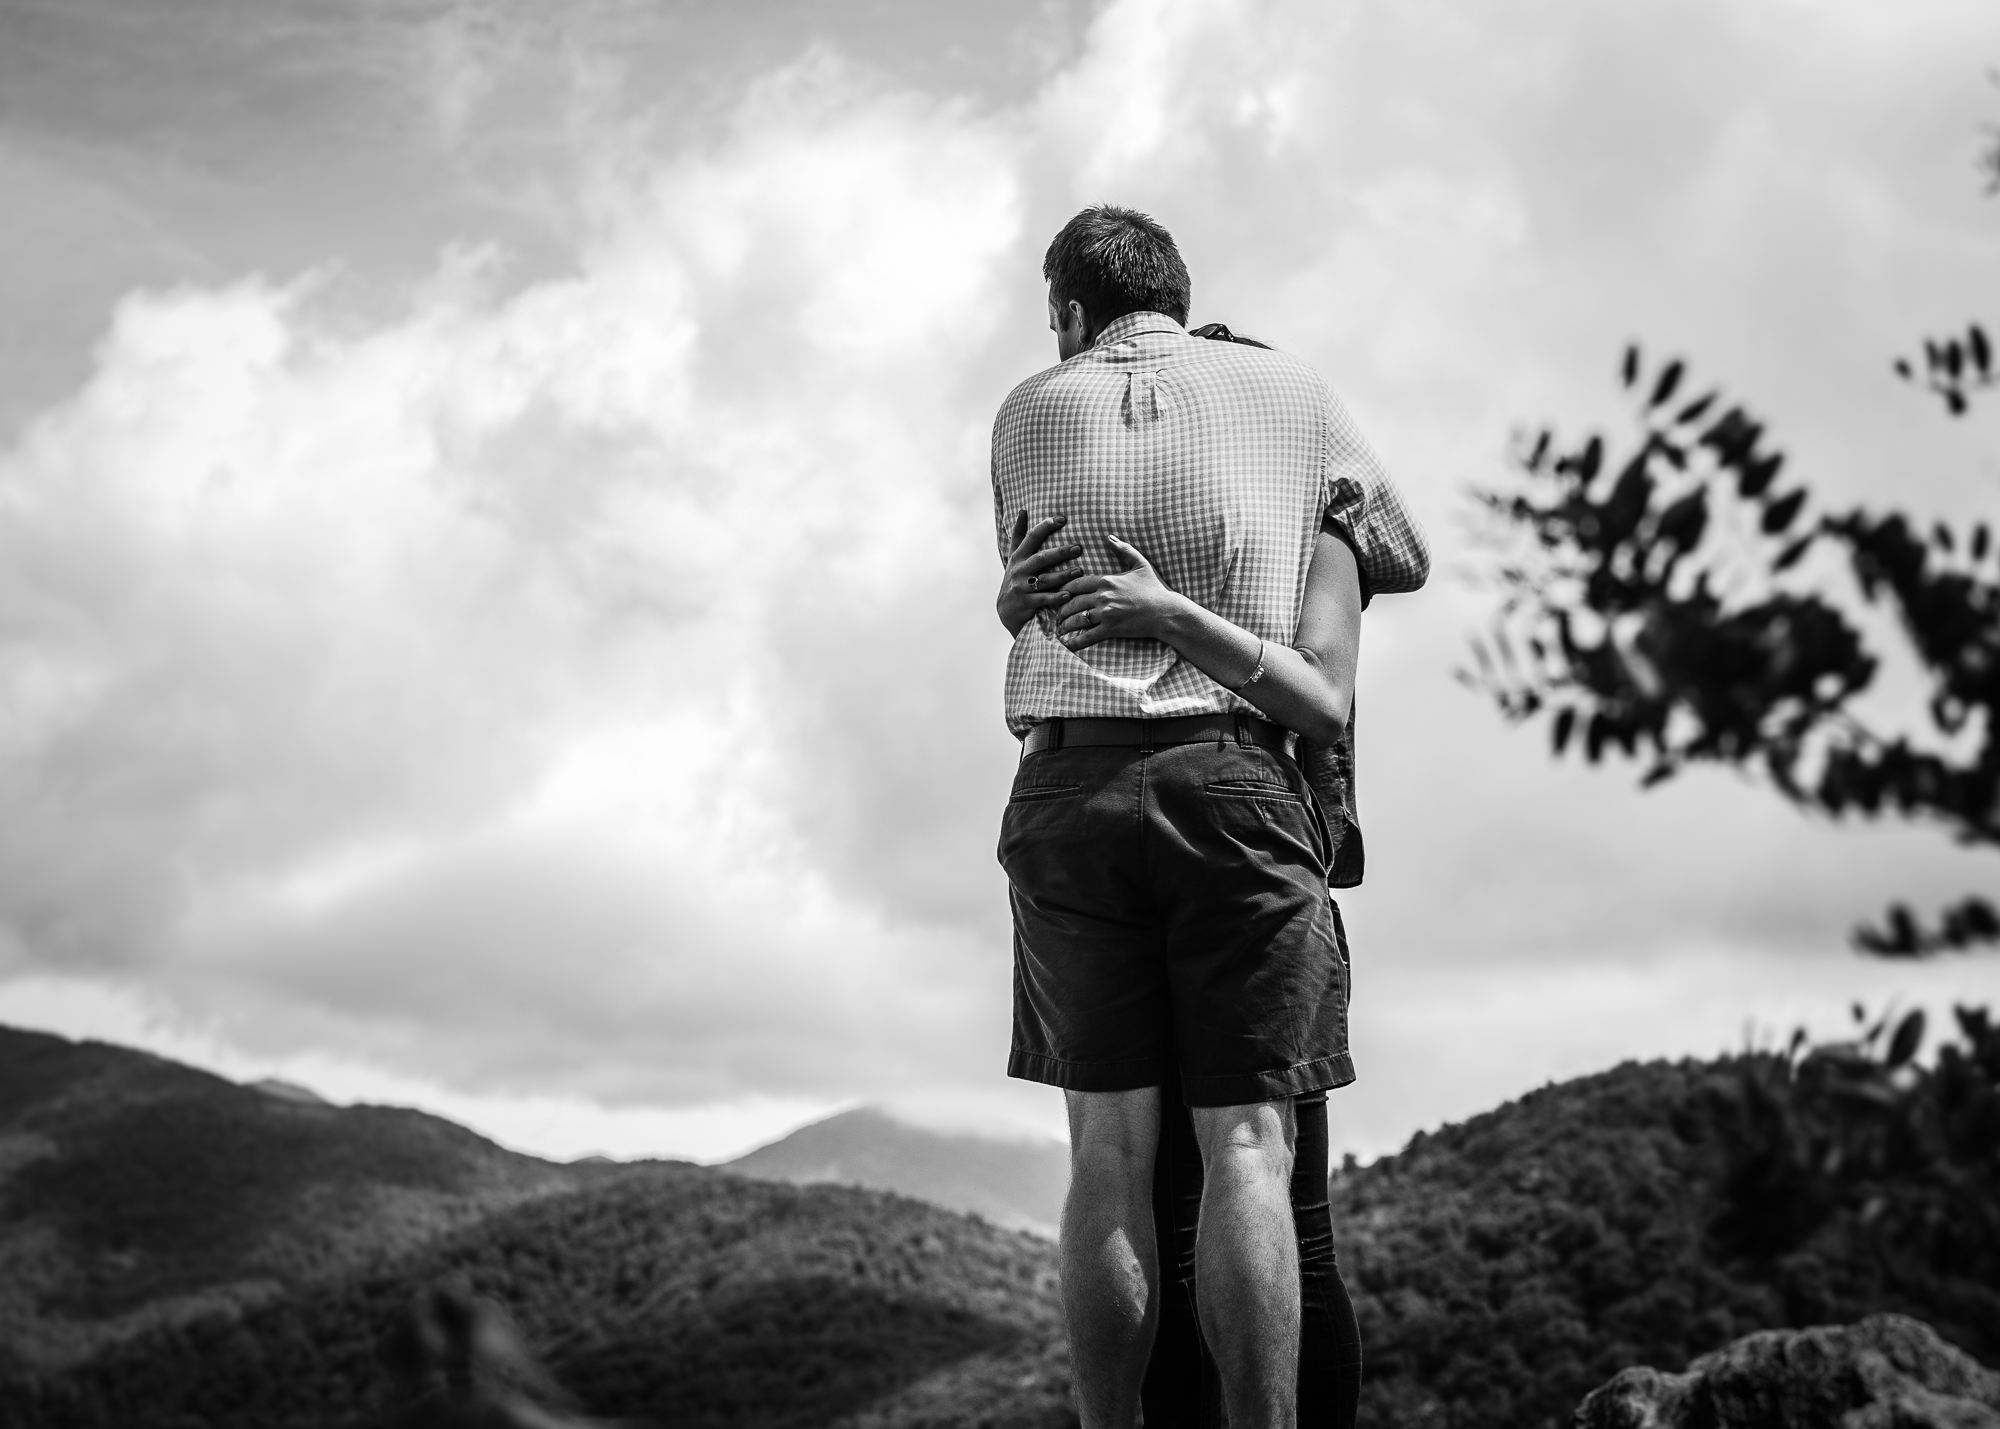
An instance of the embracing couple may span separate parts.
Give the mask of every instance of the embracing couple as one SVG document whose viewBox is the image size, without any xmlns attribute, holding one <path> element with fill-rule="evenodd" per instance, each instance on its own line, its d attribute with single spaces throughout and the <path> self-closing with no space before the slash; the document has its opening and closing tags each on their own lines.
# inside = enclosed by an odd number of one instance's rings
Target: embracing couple
<svg viewBox="0 0 2000 1429">
<path fill-rule="evenodd" d="M 1348 950 L 1330 885 L 1359 881 L 1359 831 L 1353 820 L 1351 715 L 1361 613 L 1372 595 L 1417 589 L 1429 573 L 1426 544 L 1374 455 L 1323 381 L 1307 365 L 1216 326 L 1187 330 L 1191 280 L 1169 233 L 1144 213 L 1103 205 L 1078 213 L 1055 238 L 1043 263 L 1060 363 L 1016 387 L 995 419 L 991 469 L 1004 574 L 997 613 L 1013 638 L 1005 685 L 1006 719 L 1024 750 L 1003 822 L 998 855 L 1011 883 L 1015 958 L 1011 1074 L 1065 1089 L 1073 1167 L 1061 1228 L 1060 1261 L 1076 1398 L 1084 1429 L 1187 1424 L 1257 1429 L 1353 1422 L 1360 1381 L 1359 1333 L 1334 1261 L 1327 1198 L 1326 1091 L 1354 1080 L 1347 1044 Z"/>
</svg>

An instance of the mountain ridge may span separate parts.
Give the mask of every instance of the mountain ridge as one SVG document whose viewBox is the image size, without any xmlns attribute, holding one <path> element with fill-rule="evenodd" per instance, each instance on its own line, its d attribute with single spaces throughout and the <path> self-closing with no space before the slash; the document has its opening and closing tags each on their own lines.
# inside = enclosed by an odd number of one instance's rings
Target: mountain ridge
<svg viewBox="0 0 2000 1429">
<path fill-rule="evenodd" d="M 0 1026 L 0 1347 L 17 1364 L 59 1367 L 158 1323 L 261 1303 L 290 1285 L 353 1269 L 519 1200 L 581 1183 L 591 1172 L 511 1152 L 448 1120 L 405 1108 L 333 1105 L 257 1089 L 135 1049 Z"/>
<path fill-rule="evenodd" d="M 284 1429 L 377 1423 L 395 1394 L 374 1347 L 414 1300 L 448 1283 L 511 1314 L 529 1346 L 589 1411 L 641 1426 L 1055 1429 L 1071 1422 L 1052 1244 L 891 1192 L 789 1180 L 859 1172 L 836 1152 L 913 1133 L 871 1113 L 775 1142 L 761 1177 L 673 1162 L 552 1166 L 420 1113 L 308 1106 L 132 1054 L 0 1031 L 0 1268 L 25 1245 L 54 1257 L 36 1296 L 4 1302 L 100 1333 L 78 1353 L 0 1362 L 0 1429 L 122 1429 L 130 1423 Z M 2000 1031 L 1975 1009 L 1959 1009 L 1964 1044 L 1943 1046 L 1932 1068 L 1858 1044 L 1702 1061 L 1632 1063 L 1541 1089 L 1330 1179 L 1337 1249 L 1368 1346 L 1363 1414 L 1385 1429 L 1558 1429 L 1586 1392 L 1632 1363 L 1673 1368 L 1750 1332 L 1908 1313 L 1989 1364 L 2000 1355 Z M 187 1204 L 150 1217 L 133 1213 L 133 1162 L 163 1170 Z M 323 1235 L 327 1198 L 359 1217 L 352 1242 Z M 371 1197 L 405 1201 L 403 1219 L 378 1226 Z M 250 1169 L 248 1194 L 235 1185 L 251 1152 L 296 1164 Z M 219 1207 L 246 1213 L 251 1236 L 213 1225 Z M 321 1235 L 319 1260 L 272 1242 Z M 188 1140 L 204 1114 L 228 1135 Z M 118 1322 L 163 1303 L 177 1312 Z"/>
</svg>

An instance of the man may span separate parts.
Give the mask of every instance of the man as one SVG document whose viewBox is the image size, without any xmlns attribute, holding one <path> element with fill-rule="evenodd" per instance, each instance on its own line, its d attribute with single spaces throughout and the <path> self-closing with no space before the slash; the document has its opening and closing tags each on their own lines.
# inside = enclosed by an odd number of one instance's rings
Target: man
<svg viewBox="0 0 2000 1429">
<path fill-rule="evenodd" d="M 992 435 L 996 520 L 1006 567 L 996 609 L 1014 640 L 1006 680 L 1006 718 L 1025 748 L 1000 835 L 1015 924 L 1015 1018 L 1009 1073 L 1066 1090 L 1073 1174 L 1061 1229 L 1062 1283 L 1078 1406 L 1085 1429 L 1131 1429 L 1157 1314 L 1159 1276 L 1150 1197 L 1162 1095 L 1185 1098 L 1206 1171 L 1196 1255 L 1201 1319 L 1233 1427 L 1287 1429 L 1293 1423 L 1300 1284 L 1289 1202 L 1294 1097 L 1352 1081 L 1345 1031 L 1346 972 L 1327 886 L 1328 831 L 1293 755 L 1296 736 L 1333 745 L 1349 717 L 1362 594 L 1417 588 L 1429 571 L 1423 540 L 1345 412 L 1310 368 L 1270 350 L 1189 336 L 1187 271 L 1166 229 L 1134 210 L 1099 205 L 1075 216 L 1050 245 L 1043 268 L 1061 364 L 1019 385 L 1002 406 Z"/>
</svg>

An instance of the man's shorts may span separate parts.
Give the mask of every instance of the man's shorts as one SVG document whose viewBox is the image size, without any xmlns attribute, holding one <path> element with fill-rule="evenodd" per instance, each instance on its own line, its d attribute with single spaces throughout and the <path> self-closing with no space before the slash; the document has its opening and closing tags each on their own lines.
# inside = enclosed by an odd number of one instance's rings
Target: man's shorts
<svg viewBox="0 0 2000 1429">
<path fill-rule="evenodd" d="M 1343 1085 L 1355 1077 L 1347 1044 L 1348 963 L 1344 934 L 1326 882 L 1327 833 L 1301 771 L 1284 754 L 1232 741 L 1158 748 L 1073 747 L 1029 753 L 1020 765 L 1002 825 L 998 857 L 1012 884 L 1015 960 L 1014 1031 L 1008 1074 L 1083 1092 L 1178 1085 L 1190 1106 L 1247 1104 Z"/>
</svg>

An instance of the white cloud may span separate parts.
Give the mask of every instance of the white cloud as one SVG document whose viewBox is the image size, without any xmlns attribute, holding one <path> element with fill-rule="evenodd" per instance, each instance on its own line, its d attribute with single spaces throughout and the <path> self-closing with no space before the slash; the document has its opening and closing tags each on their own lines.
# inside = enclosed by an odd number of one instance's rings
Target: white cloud
<svg viewBox="0 0 2000 1429">
<path fill-rule="evenodd" d="M 661 1108 L 830 1106 L 864 1095 L 1003 1118 L 1029 1104 L 995 1089 L 1008 1026 L 1004 892 L 990 852 L 1012 748 L 1000 733 L 985 435 L 1005 388 L 1048 357 L 1036 269 L 1043 241 L 1080 201 L 1111 197 L 1157 210 L 1189 253 L 1199 318 L 1227 318 L 1326 369 L 1426 515 L 1448 571 L 1463 561 L 1462 488 L 1496 469 L 1508 427 L 1545 416 L 1616 421 L 1609 367 L 1628 335 L 1683 348 L 1763 407 L 1836 493 L 1916 470 L 1896 499 L 1964 508 L 1979 435 L 1894 406 L 1883 344 L 1977 298 L 2000 231 L 1973 201 L 1923 197 L 1910 162 L 1979 120 L 1976 65 L 1962 112 L 1907 104 L 1998 30 L 1976 10 L 1949 7 L 1885 36 L 1863 7 L 1547 9 L 1147 0 L 1104 7 L 1083 50 L 1033 98 L 1004 108 L 903 91 L 824 45 L 751 85 L 725 123 L 648 117 L 641 69 L 594 86 L 590 24 L 546 46 L 470 7 L 436 33 L 430 137 L 493 155 L 544 130 L 525 207 L 560 219 L 566 259 L 523 281 L 480 229 L 386 314 L 328 278 L 374 217 L 325 234 L 322 271 L 133 292 L 110 320 L 90 379 L 0 462 L 0 978 L 89 978 L 147 994 L 154 1019 L 275 1067 L 305 1048 L 451 1095 Z M 1532 1041 L 1500 1028 L 1477 1060 L 1482 1096 L 1610 1045 L 1569 1029 L 1568 1005 L 1611 1023 L 1658 997 L 1660 1044 L 1711 1038 L 1717 1005 L 1762 1000 L 1818 944 L 1844 986 L 1839 928 L 1892 893 L 1955 893 L 1981 866 L 1913 835 L 1870 840 L 1812 825 L 1722 778 L 1639 798 L 1617 774 L 1562 772 L 1447 678 L 1480 598 L 1447 582 L 1370 613 L 1361 707 L 1372 880 L 1351 902 L 1362 964 L 1401 968 L 1356 1004 L 1378 1051 L 1356 1109 L 1374 1136 L 1459 1106 L 1418 1076 L 1437 1026 L 1478 1045 L 1476 1006 L 1439 989 L 1503 985 Z"/>
<path fill-rule="evenodd" d="M 986 522 L 963 523 L 967 413 L 946 400 L 958 367 L 939 360 L 885 383 L 915 350 L 978 341 L 994 320 L 987 273 L 1016 223 L 1011 175 L 995 138 L 952 108 L 857 92 L 822 58 L 764 85 L 721 152 L 656 160 L 621 201 L 597 203 L 573 274 L 503 292 L 479 255 L 456 254 L 393 323 L 361 327 L 319 302 L 311 281 L 135 295 L 122 305 L 86 390 L 44 418 L 2 465 L 7 803 L 28 813 L 0 835 L 0 874 L 15 966 L 145 971 L 248 1045 L 278 1046 L 304 1025 L 325 1041 L 481 1085 L 542 1085 L 681 1101 L 835 1082 L 876 1090 L 995 1046 L 967 1032 L 999 999 L 966 985 L 966 935 L 830 882 L 790 820 L 792 791 L 868 783 L 820 761 L 869 750 L 922 748 L 872 718 L 886 686 L 927 701 L 913 651 L 965 618 Z"/>
</svg>

